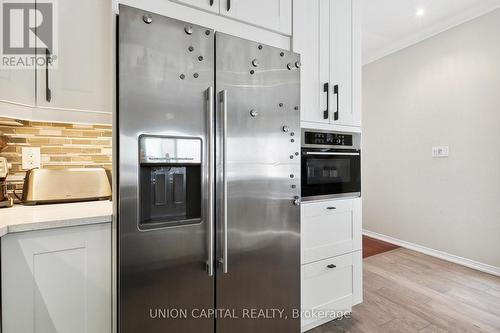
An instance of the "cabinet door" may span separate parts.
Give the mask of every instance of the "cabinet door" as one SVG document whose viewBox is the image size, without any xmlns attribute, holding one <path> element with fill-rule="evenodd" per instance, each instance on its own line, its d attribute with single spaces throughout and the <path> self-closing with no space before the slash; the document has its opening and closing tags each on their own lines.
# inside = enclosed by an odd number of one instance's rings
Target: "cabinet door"
<svg viewBox="0 0 500 333">
<path fill-rule="evenodd" d="M 329 123 L 329 119 L 327 109 L 328 95 L 328 91 L 324 91 L 325 84 L 329 84 L 329 67 L 330 63 L 329 56 L 329 16 L 330 0 L 294 0 L 293 19 L 293 37 L 292 41 L 293 51 L 301 54 L 301 121 L 324 123 Z"/>
<path fill-rule="evenodd" d="M 362 297 L 362 267 L 361 250 L 353 253 L 331 258 L 302 266 L 301 277 L 302 281 L 301 294 L 301 302 L 302 311 L 308 315 L 303 317 L 301 323 L 302 332 L 313 328 L 334 319 L 344 312 L 351 311 L 352 306 L 359 303 Z M 327 318 L 318 317 L 318 314 L 325 310 Z"/>
<path fill-rule="evenodd" d="M 358 75 L 361 71 L 353 66 L 360 66 L 360 58 L 361 51 L 358 45 L 361 39 L 359 33 L 358 26 L 360 23 L 357 16 L 357 0 L 332 0 L 330 8 L 330 81 L 332 86 L 330 91 L 333 109 L 329 116 L 332 123 L 340 125 L 355 126 L 360 126 L 360 111 L 358 102 L 353 103 L 354 74 L 356 74 L 356 84 L 360 84 Z"/>
<path fill-rule="evenodd" d="M 220 5 L 220 13 L 222 15 L 254 25 L 278 32 L 287 35 L 291 35 L 292 1 L 293 0 L 221 0 Z"/>
<path fill-rule="evenodd" d="M 351 199 L 317 202 L 311 203 L 303 202 L 301 212 L 301 235 L 302 264 L 304 264 L 343 254 L 349 253 L 354 251 L 361 250 L 362 235 L 361 198 Z"/>
<path fill-rule="evenodd" d="M 111 2 L 99 0 L 64 0 L 57 3 L 59 25 L 58 26 L 59 32 L 57 56 L 57 67 L 48 70 L 48 86 L 46 79 L 46 67 L 38 69 L 37 102 L 40 107 L 54 109 L 55 113 L 58 109 L 95 113 L 111 113 L 112 91 L 112 53 Z M 51 89 L 52 95 L 50 102 L 46 97 L 47 89 Z"/>
<path fill-rule="evenodd" d="M 170 0 L 170 1 L 193 7 L 212 12 L 219 14 L 219 0 Z"/>
<path fill-rule="evenodd" d="M 33 107 L 35 104 L 35 71 L 30 69 L 0 69 L 0 103 L 2 104 L 1 108 L 6 107 L 13 104 Z"/>
<path fill-rule="evenodd" d="M 81 333 L 111 333 L 111 224 L 96 225 L 10 234 L 2 237 L 1 261 L 2 307 L 2 333 L 64 332 Z"/>
<path fill-rule="evenodd" d="M 23 69 L 19 67 L 11 69 L 4 68 L 0 68 L 0 116 L 10 115 L 11 109 L 16 106 L 20 106 L 33 107 L 35 104 L 35 69 Z M 33 4 L 35 2 L 30 0 L 24 2 Z M 34 57 L 36 53 L 29 55 L 25 55 L 28 57 Z"/>
</svg>

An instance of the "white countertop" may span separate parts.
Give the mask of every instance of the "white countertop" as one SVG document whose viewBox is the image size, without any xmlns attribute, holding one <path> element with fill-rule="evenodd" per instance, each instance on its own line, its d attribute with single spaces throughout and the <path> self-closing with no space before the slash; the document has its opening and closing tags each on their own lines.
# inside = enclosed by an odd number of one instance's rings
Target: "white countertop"
<svg viewBox="0 0 500 333">
<path fill-rule="evenodd" d="M 112 219 L 113 210 L 111 201 L 95 201 L 89 202 L 30 206 L 16 205 L 10 208 L 4 208 L 0 209 L 0 237 L 10 233 L 49 229 L 55 228 L 103 223 L 110 223 Z"/>
</svg>

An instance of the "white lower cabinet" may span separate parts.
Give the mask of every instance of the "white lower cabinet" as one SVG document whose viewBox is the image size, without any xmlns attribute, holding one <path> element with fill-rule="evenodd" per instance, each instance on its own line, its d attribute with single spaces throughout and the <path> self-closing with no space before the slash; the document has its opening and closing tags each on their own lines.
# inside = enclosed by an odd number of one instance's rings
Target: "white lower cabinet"
<svg viewBox="0 0 500 333">
<path fill-rule="evenodd" d="M 310 202 L 303 203 L 301 210 L 301 251 L 302 255 L 301 283 L 302 333 L 334 319 L 346 311 L 350 311 L 353 306 L 362 302 L 362 231 L 361 198 L 344 199 Z"/>
<path fill-rule="evenodd" d="M 301 246 L 301 262 L 304 264 L 355 251 L 361 250 L 362 238 L 361 198 L 351 199 L 329 201 L 323 201 L 308 203 L 303 203 L 301 211 L 301 225 L 302 229 Z"/>
<path fill-rule="evenodd" d="M 2 238 L 2 268 L 2 333 L 64 332 L 79 333 L 111 333 L 111 311 L 112 307 L 111 290 L 111 224 L 102 224 L 9 234 Z"/>
<path fill-rule="evenodd" d="M 301 321 L 302 333 L 334 319 L 347 311 L 351 311 L 351 307 L 362 302 L 362 254 L 360 250 L 356 252 L 347 254 L 327 259 L 302 266 L 301 274 L 302 284 L 301 291 L 303 316 Z"/>
</svg>

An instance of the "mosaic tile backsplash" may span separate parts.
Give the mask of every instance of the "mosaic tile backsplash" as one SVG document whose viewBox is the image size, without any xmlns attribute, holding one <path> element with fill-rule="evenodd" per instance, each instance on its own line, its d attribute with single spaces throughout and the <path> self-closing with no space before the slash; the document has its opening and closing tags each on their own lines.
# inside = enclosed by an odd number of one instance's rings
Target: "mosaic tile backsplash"
<svg viewBox="0 0 500 333">
<path fill-rule="evenodd" d="M 7 158 L 8 162 L 12 164 L 12 168 L 7 179 L 10 194 L 15 190 L 20 196 L 26 171 L 22 169 L 22 147 L 40 147 L 41 153 L 41 168 L 54 169 L 61 169 L 71 167 L 104 167 L 110 175 L 112 167 L 112 127 L 107 125 L 88 125 L 64 123 L 35 122 L 10 119 L 0 117 L 0 132 L 7 140 L 7 147 L 0 152 L 0 156 Z"/>
</svg>

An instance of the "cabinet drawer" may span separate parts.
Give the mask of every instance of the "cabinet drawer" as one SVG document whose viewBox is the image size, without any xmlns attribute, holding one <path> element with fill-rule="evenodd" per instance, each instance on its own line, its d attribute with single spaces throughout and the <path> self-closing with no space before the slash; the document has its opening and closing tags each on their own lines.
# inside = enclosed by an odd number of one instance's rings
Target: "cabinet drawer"
<svg viewBox="0 0 500 333">
<path fill-rule="evenodd" d="M 306 264 L 312 262 L 356 251 L 361 249 L 361 238 L 362 234 L 361 215 L 361 198 L 350 199 L 326 201 L 310 203 L 303 203 L 301 211 L 301 221 L 302 235 L 301 240 L 302 264 Z"/>
<path fill-rule="evenodd" d="M 361 270 L 362 260 L 361 251 L 357 251 L 346 255 L 339 256 L 302 266 L 301 276 L 302 282 L 301 292 L 302 302 L 301 306 L 304 314 L 302 318 L 301 327 L 309 329 L 333 319 L 330 314 L 346 311 L 350 311 L 351 307 L 361 301 L 362 289 L 362 274 Z M 328 311 L 328 318 L 314 319 L 314 313 L 320 311 Z"/>
</svg>

